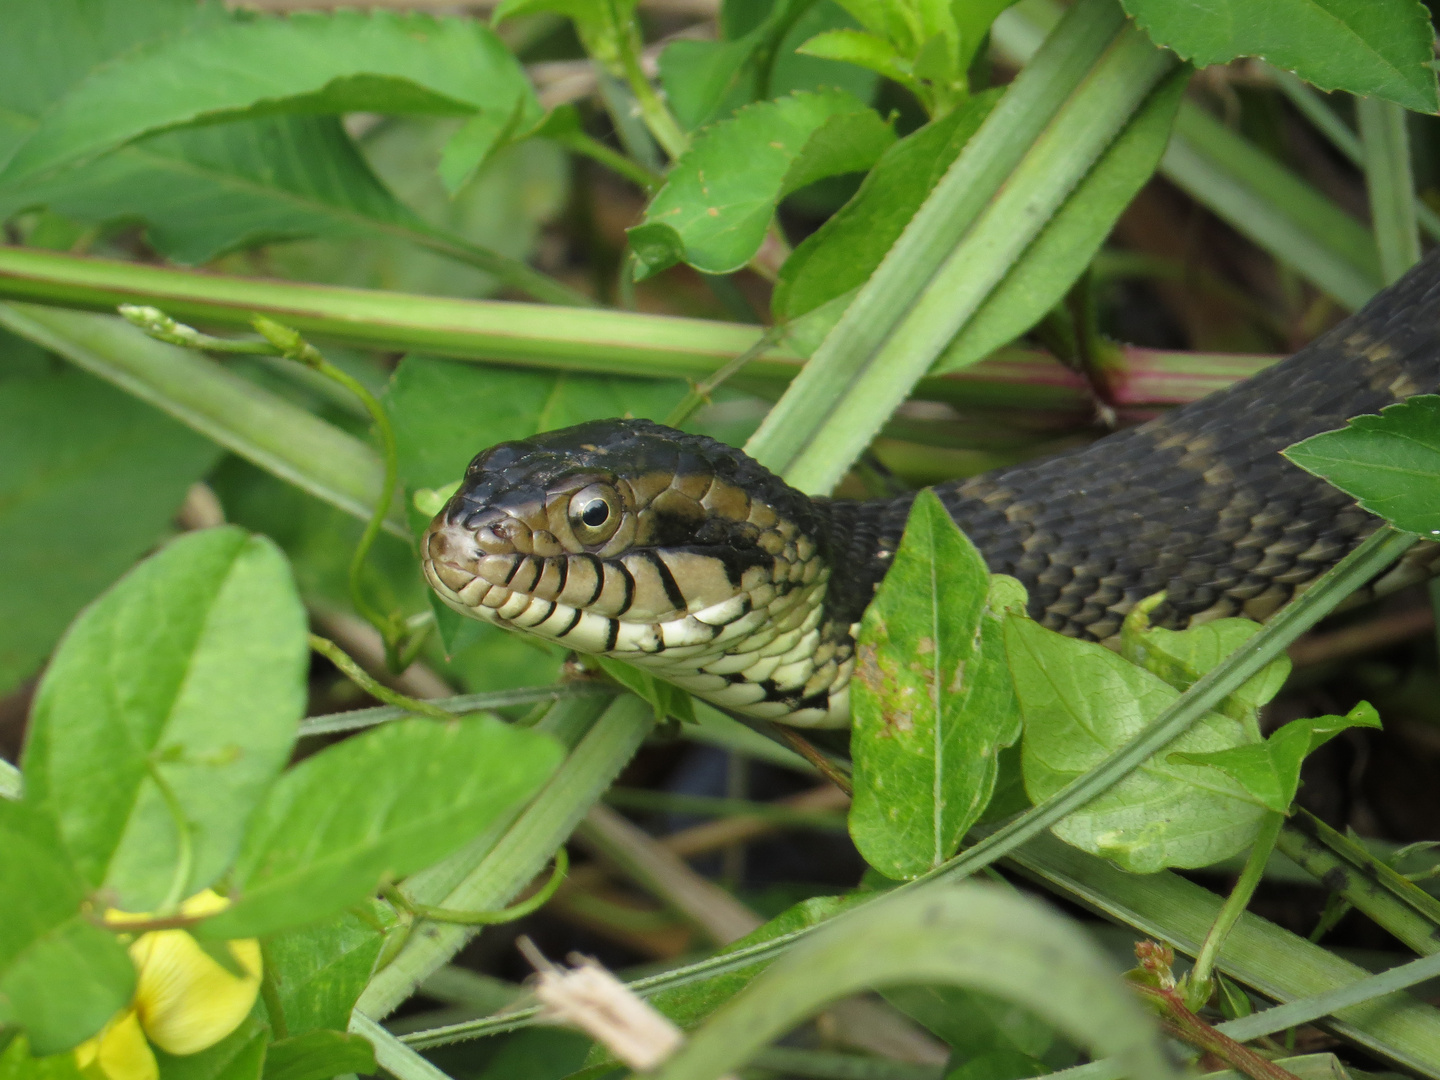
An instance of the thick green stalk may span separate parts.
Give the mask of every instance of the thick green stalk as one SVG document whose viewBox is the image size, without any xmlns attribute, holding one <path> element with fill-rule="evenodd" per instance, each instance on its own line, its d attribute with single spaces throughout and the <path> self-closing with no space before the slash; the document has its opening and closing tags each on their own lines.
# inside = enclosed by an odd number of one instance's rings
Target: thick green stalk
<svg viewBox="0 0 1440 1080">
<path fill-rule="evenodd" d="M 367 1039 L 375 1049 L 377 1064 L 397 1080 L 451 1080 L 448 1074 L 442 1071 L 373 1020 L 357 1013 L 352 1015 L 350 1022 L 350 1031 Z"/>
<path fill-rule="evenodd" d="M 1386 285 L 1396 281 L 1421 258 L 1407 125 L 1407 112 L 1402 106 L 1376 98 L 1358 98 L 1357 107 L 1372 225 L 1379 254 L 1382 276 Z"/>
<path fill-rule="evenodd" d="M 264 313 L 315 338 L 395 351 L 420 351 L 462 359 L 611 374 L 706 380 L 756 345 L 763 333 L 755 326 L 609 310 L 584 310 L 499 301 L 476 301 L 229 276 L 0 246 L 0 297 L 110 312 L 123 302 L 159 306 L 172 316 L 206 325 L 248 329 L 254 312 Z M 1037 350 L 1010 348 L 970 369 L 920 381 L 919 396 L 962 404 L 1087 410 L 1091 402 L 1081 379 Z M 1113 389 L 1119 403 L 1142 408 L 1192 400 L 1257 372 L 1274 357 L 1177 353 L 1129 347 L 1125 352 L 1125 371 Z M 777 389 L 800 371 L 804 358 L 776 344 L 745 365 L 744 377 Z"/>
<path fill-rule="evenodd" d="M 1440 902 L 1369 853 L 1364 848 L 1302 811 L 1280 835 L 1277 848 L 1310 874 L 1415 951 L 1426 955 L 1440 951 Z"/>
<path fill-rule="evenodd" d="M 567 758 L 541 792 L 461 881 L 442 893 L 434 878 L 405 882 L 404 890 L 411 902 L 459 910 L 488 910 L 503 906 L 539 872 L 629 760 L 653 724 L 653 710 L 638 698 L 627 694 L 612 703 Z M 475 927 L 460 925 L 434 925 L 426 935 L 413 937 L 393 960 L 372 979 L 356 1005 L 356 1017 L 382 1018 L 413 993 L 421 980 L 446 963 L 477 932 Z"/>
<path fill-rule="evenodd" d="M 1196 200 L 1324 292 L 1352 309 L 1361 307 L 1383 285 L 1373 234 L 1360 222 L 1248 140 L 1229 129 L 1193 102 L 1182 102 L 1160 172 Z M 1041 1 L 1009 9 L 995 22 L 994 39 L 1001 54 L 1013 64 L 1027 63 L 1043 33 L 1061 17 L 1060 5 Z"/>
<path fill-rule="evenodd" d="M 951 339 L 970 318 L 1175 61 L 1128 23 L 1112 0 L 1084 0 L 1067 15 L 945 175 L 882 263 L 746 447 L 752 454 L 802 490 L 824 492 L 836 483 Z"/>
<path fill-rule="evenodd" d="M 363 520 L 368 518 L 383 485 L 383 468 L 376 453 L 362 441 L 192 351 L 156 341 L 121 320 L 26 304 L 0 304 L 0 325 L 44 347 L 152 405 L 272 474 Z M 386 530 L 406 540 L 411 537 L 397 506 L 386 520 Z"/>
</svg>

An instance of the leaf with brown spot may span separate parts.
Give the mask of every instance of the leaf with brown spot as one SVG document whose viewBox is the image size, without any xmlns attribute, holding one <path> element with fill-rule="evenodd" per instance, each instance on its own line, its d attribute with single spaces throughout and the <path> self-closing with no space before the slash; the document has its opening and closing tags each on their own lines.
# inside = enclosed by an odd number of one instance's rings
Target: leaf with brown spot
<svg viewBox="0 0 1440 1080">
<path fill-rule="evenodd" d="M 861 623 L 852 698 L 855 797 L 850 816 L 850 831 L 860 851 L 873 867 L 892 878 L 914 878 L 949 858 L 990 800 L 996 781 L 998 752 L 1020 737 L 1019 715 L 1005 661 L 1002 630 L 1005 610 L 1025 607 L 1025 591 L 1014 579 L 989 574 L 982 559 L 933 494 L 924 491 L 917 500 L 892 567 Z"/>
</svg>

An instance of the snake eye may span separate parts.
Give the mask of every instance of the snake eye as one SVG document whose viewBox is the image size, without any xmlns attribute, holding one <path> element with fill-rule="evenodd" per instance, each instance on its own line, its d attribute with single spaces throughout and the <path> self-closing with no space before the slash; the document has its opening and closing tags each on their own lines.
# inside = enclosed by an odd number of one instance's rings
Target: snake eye
<svg viewBox="0 0 1440 1080">
<path fill-rule="evenodd" d="M 618 528 L 622 515 L 622 507 L 618 494 L 606 484 L 592 484 L 571 497 L 568 511 L 571 527 L 580 543 L 590 545 L 602 543 L 610 538 Z"/>
</svg>

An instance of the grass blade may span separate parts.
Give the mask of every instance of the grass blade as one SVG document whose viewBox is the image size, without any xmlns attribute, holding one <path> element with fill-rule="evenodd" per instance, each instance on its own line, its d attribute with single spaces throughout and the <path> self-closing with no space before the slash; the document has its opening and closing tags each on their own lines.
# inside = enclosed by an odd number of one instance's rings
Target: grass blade
<svg viewBox="0 0 1440 1080">
<path fill-rule="evenodd" d="M 1421 258 L 1407 124 L 1407 111 L 1402 107 L 1379 98 L 1358 98 L 1357 108 L 1372 222 L 1384 282 L 1389 285 L 1397 280 Z"/>
</svg>

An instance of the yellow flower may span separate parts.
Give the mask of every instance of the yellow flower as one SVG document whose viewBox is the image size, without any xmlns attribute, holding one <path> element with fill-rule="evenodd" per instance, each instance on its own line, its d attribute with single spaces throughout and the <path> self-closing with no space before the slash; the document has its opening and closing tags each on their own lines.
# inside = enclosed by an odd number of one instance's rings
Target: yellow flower
<svg viewBox="0 0 1440 1080">
<path fill-rule="evenodd" d="M 187 931 L 176 929 L 144 932 L 128 948 L 137 970 L 137 986 L 131 1005 L 114 1017 L 99 1034 L 77 1048 L 77 1061 L 83 1070 L 95 1065 L 107 1080 L 157 1080 L 158 1069 L 150 1043 L 173 1055 L 189 1055 L 211 1047 L 233 1032 L 251 1011 L 259 988 L 262 969 L 259 943 L 251 938 L 225 943 L 243 975 L 235 975 L 206 953 Z M 228 906 L 228 900 L 207 889 L 181 904 L 180 913 L 187 916 L 211 915 Z M 143 920 L 151 916 L 109 912 L 110 921 Z"/>
</svg>

